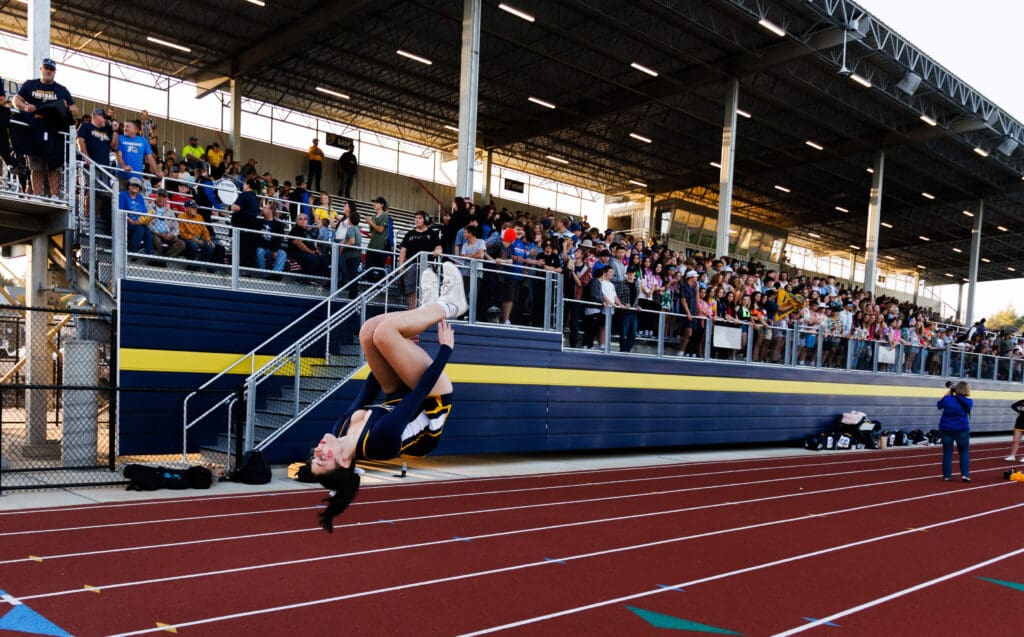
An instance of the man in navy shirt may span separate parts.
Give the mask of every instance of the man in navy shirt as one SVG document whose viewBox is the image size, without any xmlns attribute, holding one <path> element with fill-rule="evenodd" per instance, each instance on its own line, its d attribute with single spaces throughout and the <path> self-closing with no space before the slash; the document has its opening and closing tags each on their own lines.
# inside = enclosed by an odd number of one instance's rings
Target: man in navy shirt
<svg viewBox="0 0 1024 637">
<path fill-rule="evenodd" d="M 48 173 L 49 191 L 51 196 L 56 196 L 60 189 L 60 170 L 63 165 L 64 154 L 59 139 L 59 132 L 62 109 L 66 109 L 74 119 L 78 119 L 79 114 L 73 98 L 67 88 L 55 81 L 56 66 L 54 61 L 45 57 L 41 63 L 39 78 L 31 79 L 23 83 L 14 99 L 14 105 L 18 110 L 35 115 L 35 122 L 42 134 L 42 154 L 29 156 L 33 194 L 42 195 L 44 174 Z"/>
<path fill-rule="evenodd" d="M 118 136 L 107 120 L 105 109 L 98 108 L 93 111 L 90 121 L 84 123 L 79 126 L 77 134 L 77 144 L 79 152 L 87 156 L 99 166 L 110 166 L 110 153 L 116 149 Z M 108 234 L 110 226 L 110 197 L 102 188 L 97 188 L 96 193 L 98 231 L 102 234 Z"/>
</svg>

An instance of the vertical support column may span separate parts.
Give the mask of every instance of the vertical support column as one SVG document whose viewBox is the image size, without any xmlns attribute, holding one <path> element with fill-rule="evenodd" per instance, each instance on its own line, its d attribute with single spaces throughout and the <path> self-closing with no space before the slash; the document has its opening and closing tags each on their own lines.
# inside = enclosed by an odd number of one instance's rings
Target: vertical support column
<svg viewBox="0 0 1024 637">
<path fill-rule="evenodd" d="M 869 203 L 865 245 L 865 290 L 874 296 L 877 277 L 878 244 L 884 175 L 885 152 L 881 148 L 876 155 L 869 199 Z"/>
<path fill-rule="evenodd" d="M 852 290 L 855 286 L 855 281 L 857 261 L 857 251 L 851 251 L 850 263 L 851 265 L 849 280 L 849 286 Z"/>
<path fill-rule="evenodd" d="M 231 116 L 231 140 L 234 159 L 242 162 L 241 143 L 241 103 L 242 99 L 241 92 L 241 84 L 240 80 L 233 77 L 230 82 Z"/>
<path fill-rule="evenodd" d="M 918 302 L 918 299 L 921 283 L 920 273 L 916 272 L 914 274 L 914 287 L 912 303 L 916 306 Z"/>
<path fill-rule="evenodd" d="M 22 77 L 34 78 L 39 77 L 39 69 L 42 59 L 50 57 L 51 7 L 51 0 L 33 0 L 27 4 L 28 21 L 27 34 L 29 41 L 29 47 L 28 74 Z"/>
<path fill-rule="evenodd" d="M 715 248 L 717 256 L 726 256 L 729 251 L 729 228 L 731 220 L 731 212 L 736 134 L 738 99 L 739 86 L 737 78 L 732 78 L 727 90 L 722 139 L 719 197 L 719 206 Z"/>
<path fill-rule="evenodd" d="M 465 0 L 462 28 L 462 40 L 459 107 L 459 124 L 456 187 L 456 195 L 472 199 L 474 192 L 473 176 L 475 159 L 480 41 L 480 28 L 482 20 L 482 0 Z"/>
<path fill-rule="evenodd" d="M 491 199 L 491 186 L 493 163 L 493 149 L 487 149 L 484 156 L 483 177 L 483 183 L 481 189 L 481 196 L 480 201 L 481 205 L 487 205 Z"/>
<path fill-rule="evenodd" d="M 26 353 L 26 383 L 33 385 L 49 385 L 51 381 L 51 365 L 50 350 L 47 343 L 47 313 L 43 311 L 25 311 Z M 47 306 L 45 292 L 48 261 L 48 237 L 44 233 L 33 237 L 29 252 L 29 265 L 26 278 L 26 303 L 29 307 L 40 308 Z M 49 390 L 36 390 L 25 391 L 27 425 L 29 444 L 34 446 L 45 444 L 47 437 L 47 419 Z"/>
<path fill-rule="evenodd" d="M 984 200 L 978 200 L 972 231 L 968 281 L 967 301 L 965 325 L 971 326 L 975 321 L 974 312 L 980 255 L 982 232 L 982 225 L 984 213 Z"/>
<path fill-rule="evenodd" d="M 963 299 L 964 285 L 962 282 L 958 287 L 958 295 L 956 311 L 956 319 L 959 321 L 963 321 L 964 316 L 963 307 Z"/>
</svg>

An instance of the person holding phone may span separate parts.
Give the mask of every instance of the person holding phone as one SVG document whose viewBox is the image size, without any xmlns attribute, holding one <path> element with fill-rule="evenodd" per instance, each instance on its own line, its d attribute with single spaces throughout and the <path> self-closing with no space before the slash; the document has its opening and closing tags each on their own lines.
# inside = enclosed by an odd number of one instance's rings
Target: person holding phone
<svg viewBox="0 0 1024 637">
<path fill-rule="evenodd" d="M 956 444 L 962 482 L 971 483 L 969 446 L 970 438 L 970 416 L 973 406 L 970 396 L 971 390 L 968 382 L 960 381 L 955 383 L 947 382 L 950 391 L 938 401 L 937 408 L 942 411 L 939 426 L 943 446 L 942 469 L 943 481 L 952 481 L 952 463 L 953 445 Z"/>
</svg>

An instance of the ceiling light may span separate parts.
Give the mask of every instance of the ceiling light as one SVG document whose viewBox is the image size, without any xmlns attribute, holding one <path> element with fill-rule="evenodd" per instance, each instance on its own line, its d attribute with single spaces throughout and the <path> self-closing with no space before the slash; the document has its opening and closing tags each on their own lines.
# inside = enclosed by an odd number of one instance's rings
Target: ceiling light
<svg viewBox="0 0 1024 637">
<path fill-rule="evenodd" d="M 926 236 L 920 234 L 918 238 L 922 240 L 927 242 L 930 241 L 930 238 Z"/>
<path fill-rule="evenodd" d="M 887 228 L 891 229 L 893 228 L 892 224 L 890 224 L 886 222 L 881 222 L 880 225 Z"/>
<path fill-rule="evenodd" d="M 395 51 L 398 55 L 421 63 L 427 65 L 433 65 L 432 61 L 424 57 L 399 49 Z"/>
<path fill-rule="evenodd" d="M 923 270 L 926 269 L 926 266 L 919 264 L 916 267 Z"/>
<path fill-rule="evenodd" d="M 920 120 L 927 124 L 931 126 L 936 126 L 938 122 L 933 118 L 925 114 L 920 115 Z"/>
<path fill-rule="evenodd" d="M 342 99 L 348 100 L 351 99 L 349 95 L 345 94 L 322 87 L 318 86 L 314 88 L 318 92 L 336 97 Z"/>
<path fill-rule="evenodd" d="M 741 116 L 745 118 L 749 119 L 753 116 L 748 112 L 746 111 L 741 109 L 737 109 L 736 111 L 737 115 Z"/>
<path fill-rule="evenodd" d="M 264 7 L 266 6 L 266 3 L 262 0 L 245 0 L 248 2 L 257 6 Z"/>
<path fill-rule="evenodd" d="M 645 183 L 640 181 L 631 179 L 628 183 L 644 188 L 648 187 L 648 184 Z"/>
<path fill-rule="evenodd" d="M 1009 231 L 1007 230 L 1009 229 L 1003 226 L 997 226 L 997 229 L 1001 231 L 1005 232 Z"/>
<path fill-rule="evenodd" d="M 182 51 L 187 53 L 191 53 L 191 49 L 187 47 L 164 40 L 150 36 L 147 36 L 147 40 L 150 42 L 167 47 Z"/>
<path fill-rule="evenodd" d="M 729 232 L 730 235 L 734 235 L 738 234 L 739 231 L 735 229 L 730 229 Z"/>
<path fill-rule="evenodd" d="M 981 258 L 980 260 L 985 263 L 991 263 L 991 260 L 987 258 Z"/>
<path fill-rule="evenodd" d="M 835 206 L 835 210 L 836 210 L 843 213 L 847 213 L 850 211 L 849 210 L 843 207 L 839 206 Z"/>
<path fill-rule="evenodd" d="M 808 232 L 808 236 L 812 237 L 813 238 L 821 238 L 821 235 L 813 232 Z"/>
<path fill-rule="evenodd" d="M 710 162 L 710 165 L 713 167 L 720 168 L 722 167 L 720 163 L 716 162 Z"/>
<path fill-rule="evenodd" d="M 854 250 L 860 250 L 860 247 L 856 245 L 852 244 L 849 244 L 849 247 Z"/>
<path fill-rule="evenodd" d="M 456 126 L 448 125 L 444 125 L 445 130 L 446 129 L 457 133 L 459 130 Z"/>
<path fill-rule="evenodd" d="M 962 253 L 962 250 L 954 247 L 953 249 L 952 247 L 952 251 L 956 253 Z"/>
<path fill-rule="evenodd" d="M 808 140 L 804 143 L 815 150 L 822 151 L 824 147 L 810 140 Z"/>
<path fill-rule="evenodd" d="M 549 155 L 547 155 L 546 158 L 552 161 L 563 164 L 568 164 L 571 163 L 567 160 L 555 156 Z"/>
<path fill-rule="evenodd" d="M 774 188 L 782 192 L 787 193 L 791 192 L 791 190 L 790 189 L 780 185 L 775 185 Z"/>
<path fill-rule="evenodd" d="M 927 192 L 923 192 L 922 191 L 921 196 L 930 200 L 934 200 L 935 196 Z"/>
<path fill-rule="evenodd" d="M 535 17 L 509 5 L 501 3 L 498 8 L 508 13 L 531 23 L 535 21 Z"/>
<path fill-rule="evenodd" d="M 1007 270 L 1011 272 L 1016 272 L 1016 269 L 1012 267 L 1007 267 Z"/>
<path fill-rule="evenodd" d="M 951 278 L 955 278 L 955 276 L 953 274 L 949 273 L 945 273 L 944 276 Z"/>
<path fill-rule="evenodd" d="M 890 255 L 886 255 L 884 258 L 888 260 L 895 260 L 895 257 Z"/>
<path fill-rule="evenodd" d="M 557 107 L 551 103 L 532 96 L 528 97 L 528 101 L 539 105 L 549 109 L 554 109 Z"/>
<path fill-rule="evenodd" d="M 658 77 L 659 73 L 652 69 L 636 62 L 632 62 L 630 66 L 634 69 L 641 72 L 654 77 Z"/>
<path fill-rule="evenodd" d="M 872 87 L 872 83 L 867 79 L 855 73 L 853 73 L 848 77 L 852 80 L 864 87 L 868 88 Z"/>
<path fill-rule="evenodd" d="M 874 169 L 871 167 L 867 167 L 866 170 L 866 172 L 873 174 L 874 173 Z"/>
<path fill-rule="evenodd" d="M 963 214 L 969 217 L 973 217 L 975 216 L 973 212 L 966 210 L 962 210 L 962 214 Z"/>
<path fill-rule="evenodd" d="M 634 139 L 648 144 L 652 143 L 652 139 L 649 138 L 636 133 L 630 133 L 629 136 Z"/>
<path fill-rule="evenodd" d="M 763 18 L 759 20 L 758 24 L 776 35 L 783 38 L 786 34 L 785 30 L 781 27 L 773 23 L 766 18 Z"/>
<path fill-rule="evenodd" d="M 989 153 L 984 149 L 980 147 L 975 147 L 972 151 L 982 157 L 987 157 Z"/>
</svg>

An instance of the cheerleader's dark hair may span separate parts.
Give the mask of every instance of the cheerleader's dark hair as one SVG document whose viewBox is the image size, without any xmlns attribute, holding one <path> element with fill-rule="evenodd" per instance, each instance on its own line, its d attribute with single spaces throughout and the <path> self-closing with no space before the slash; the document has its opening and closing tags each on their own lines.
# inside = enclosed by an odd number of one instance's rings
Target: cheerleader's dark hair
<svg viewBox="0 0 1024 637">
<path fill-rule="evenodd" d="M 343 512 L 355 498 L 360 486 L 360 476 L 355 470 L 355 461 L 349 467 L 339 467 L 331 472 L 318 477 L 318 482 L 323 486 L 332 491 L 331 495 L 322 501 L 326 503 L 326 507 L 319 515 L 320 523 L 324 530 L 333 533 L 333 519 Z"/>
</svg>

